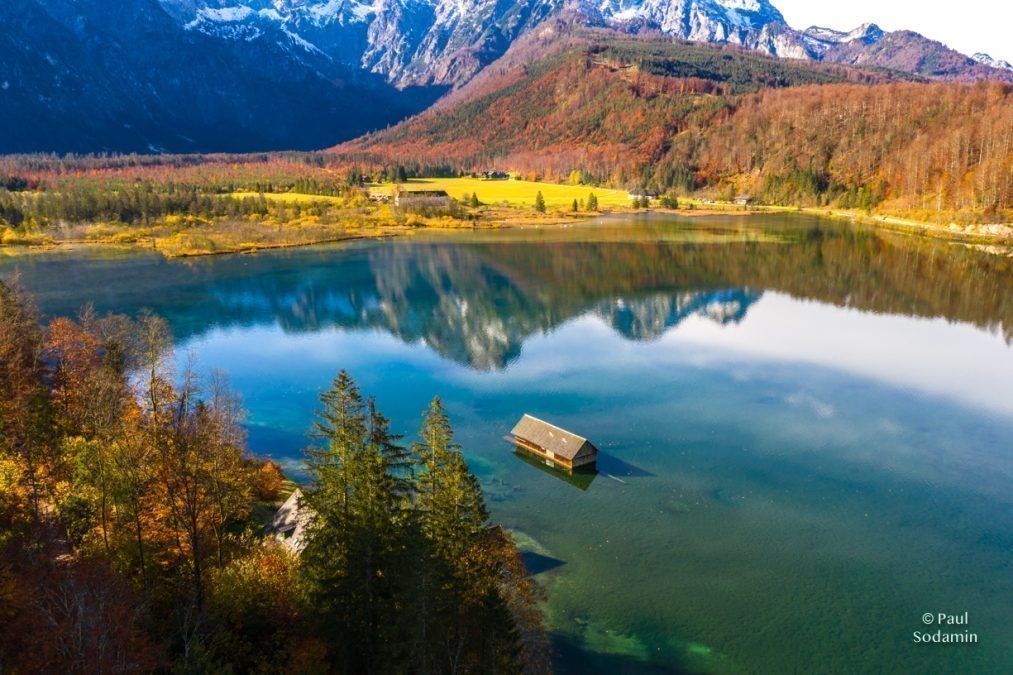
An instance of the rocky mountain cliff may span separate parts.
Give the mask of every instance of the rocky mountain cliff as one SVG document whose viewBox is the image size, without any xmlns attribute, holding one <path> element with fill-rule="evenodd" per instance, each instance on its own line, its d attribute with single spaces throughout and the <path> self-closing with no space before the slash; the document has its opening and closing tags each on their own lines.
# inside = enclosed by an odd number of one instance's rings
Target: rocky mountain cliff
<svg viewBox="0 0 1013 675">
<path fill-rule="evenodd" d="M 902 71 L 935 79 L 954 81 L 971 81 L 989 79 L 1013 82 L 1013 69 L 1002 68 L 1000 63 L 983 54 L 990 62 L 969 57 L 947 47 L 943 44 L 911 31 L 897 31 L 885 34 L 878 30 L 878 35 L 872 40 L 854 40 L 837 44 L 821 55 L 821 61 L 853 65 L 861 67 L 876 67 Z"/>
<path fill-rule="evenodd" d="M 260 41 L 291 45 L 311 56 L 378 74 L 395 85 L 460 85 L 503 53 L 518 37 L 547 18 L 566 12 L 585 25 L 605 27 L 629 33 L 652 33 L 691 41 L 737 45 L 774 56 L 895 69 L 946 79 L 1004 78 L 1005 71 L 999 62 L 965 56 L 912 32 L 886 33 L 871 22 L 849 32 L 817 27 L 801 31 L 793 29 L 770 0 L 254 0 L 160 0 L 162 6 L 188 30 L 230 41 L 250 43 Z"/>
<path fill-rule="evenodd" d="M 402 87 L 415 84 L 456 84 L 467 80 L 483 66 L 501 55 L 515 38 L 562 7 L 562 0 L 516 0 L 512 2 L 485 0 L 323 0 L 197 0 L 160 0 L 163 7 L 184 29 L 234 42 L 266 42 L 296 46 L 306 55 L 374 73 Z"/>
</svg>

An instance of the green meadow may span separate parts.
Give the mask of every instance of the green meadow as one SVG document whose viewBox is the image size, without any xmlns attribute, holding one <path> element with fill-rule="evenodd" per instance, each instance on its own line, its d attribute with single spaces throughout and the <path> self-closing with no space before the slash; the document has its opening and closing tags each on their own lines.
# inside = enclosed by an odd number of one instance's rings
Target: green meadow
<svg viewBox="0 0 1013 675">
<path fill-rule="evenodd" d="M 596 197 L 600 206 L 630 206 L 630 200 L 627 191 L 606 189 L 581 185 L 568 185 L 512 179 L 506 180 L 491 180 L 475 178 L 435 178 L 431 179 L 411 179 L 401 186 L 407 190 L 444 190 L 452 197 L 460 199 L 465 195 L 477 194 L 480 201 L 485 204 L 504 204 L 517 207 L 530 207 L 534 205 L 537 194 L 541 192 L 548 208 L 570 207 L 574 199 L 586 201 L 592 192 Z M 392 195 L 395 185 L 385 184 L 372 187 L 370 191 L 375 195 Z"/>
</svg>

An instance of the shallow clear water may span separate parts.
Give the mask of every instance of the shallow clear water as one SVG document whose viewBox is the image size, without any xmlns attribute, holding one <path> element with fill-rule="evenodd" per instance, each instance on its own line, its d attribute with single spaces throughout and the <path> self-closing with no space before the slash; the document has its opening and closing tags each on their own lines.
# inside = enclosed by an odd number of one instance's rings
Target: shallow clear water
<svg viewBox="0 0 1013 675">
<path fill-rule="evenodd" d="M 0 276 L 17 268 L 47 314 L 68 314 L 89 300 L 100 310 L 133 313 L 146 306 L 170 319 L 183 353 L 195 349 L 202 365 L 229 370 L 251 413 L 250 444 L 296 472 L 315 400 L 339 368 L 347 368 L 405 434 L 411 434 L 432 394 L 443 396 L 497 520 L 512 528 L 549 594 L 548 608 L 560 670 L 572 672 L 1011 672 L 1013 664 L 1013 262 L 959 247 L 877 234 L 807 217 L 677 219 L 639 216 L 562 229 L 480 233 L 173 262 L 135 253 L 88 250 L 0 258 Z M 596 478 L 575 484 L 515 456 L 503 437 L 526 411 L 588 436 L 602 451 Z M 914 645 L 925 612 L 966 613 L 979 644 Z"/>
</svg>

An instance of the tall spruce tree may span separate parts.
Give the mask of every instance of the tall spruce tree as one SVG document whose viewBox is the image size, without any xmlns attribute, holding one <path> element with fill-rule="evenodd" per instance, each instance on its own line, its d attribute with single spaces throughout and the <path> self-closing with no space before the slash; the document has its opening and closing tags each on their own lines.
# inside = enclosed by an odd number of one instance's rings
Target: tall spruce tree
<svg viewBox="0 0 1013 675">
<path fill-rule="evenodd" d="M 475 535 L 488 525 L 489 517 L 477 479 L 469 471 L 459 445 L 455 442 L 452 428 L 442 402 L 437 396 L 431 403 L 424 417 L 419 440 L 412 445 L 417 474 L 417 507 L 423 532 L 432 542 L 438 552 L 452 562 L 465 550 Z"/>
<path fill-rule="evenodd" d="M 468 470 L 441 401 L 436 396 L 424 415 L 418 441 L 411 446 L 415 466 L 415 516 L 422 539 L 418 540 L 415 587 L 417 591 L 417 604 L 415 608 L 415 651 L 419 657 L 421 673 L 444 672 L 441 664 L 452 663 L 451 671 L 459 671 L 464 659 L 478 647 L 478 641 L 469 632 L 469 622 L 476 616 L 467 591 L 473 581 L 468 572 L 470 553 L 488 519 L 477 482 Z"/>
<path fill-rule="evenodd" d="M 397 672 L 403 653 L 398 636 L 397 575 L 393 572 L 398 563 L 407 503 L 407 455 L 390 431 L 388 420 L 376 410 L 373 400 L 365 402 L 350 375 L 341 370 L 329 390 L 320 397 L 323 407 L 314 426 L 316 436 L 326 442 L 326 446 L 309 449 L 306 466 L 313 480 L 303 499 L 313 514 L 309 527 L 302 568 L 309 607 L 313 607 L 320 630 L 337 662 L 334 667 L 343 672 Z"/>
<path fill-rule="evenodd" d="M 342 370 L 333 381 L 330 389 L 319 397 L 323 407 L 317 414 L 318 419 L 314 421 L 313 435 L 326 443 L 323 447 L 312 446 L 307 451 L 307 468 L 313 480 L 313 487 L 306 492 L 305 499 L 315 512 L 331 526 L 346 528 L 352 526 L 354 493 L 357 465 L 361 458 L 363 441 L 366 433 L 366 418 L 363 400 L 358 387 L 347 371 Z"/>
</svg>

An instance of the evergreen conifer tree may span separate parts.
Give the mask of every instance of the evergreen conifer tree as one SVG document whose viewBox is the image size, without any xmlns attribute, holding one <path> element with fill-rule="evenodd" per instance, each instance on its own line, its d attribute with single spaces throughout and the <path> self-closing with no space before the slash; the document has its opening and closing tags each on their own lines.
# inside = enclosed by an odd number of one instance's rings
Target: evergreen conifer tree
<svg viewBox="0 0 1013 675">
<path fill-rule="evenodd" d="M 488 524 L 488 515 L 477 479 L 469 471 L 459 445 L 455 442 L 449 419 L 440 399 L 436 397 L 429 406 L 420 431 L 420 440 L 413 444 L 412 451 L 416 464 L 417 496 L 416 502 L 422 530 L 441 554 L 452 560 L 464 551 L 472 537 Z"/>
<path fill-rule="evenodd" d="M 546 206 L 544 198 L 541 191 L 538 191 L 535 200 L 534 206 L 536 211 L 543 213 L 546 211 Z"/>
<path fill-rule="evenodd" d="M 391 669 L 399 653 L 395 601 L 399 543 L 408 503 L 407 455 L 389 429 L 389 421 L 376 410 L 374 401 L 364 401 L 357 386 L 347 371 L 341 371 L 321 398 L 323 406 L 314 425 L 314 435 L 327 443 L 308 450 L 307 469 L 313 480 L 302 499 L 313 515 L 307 530 L 307 547 L 303 552 L 302 570 L 306 593 L 322 632 L 345 672 L 366 672 Z"/>
</svg>

